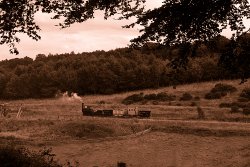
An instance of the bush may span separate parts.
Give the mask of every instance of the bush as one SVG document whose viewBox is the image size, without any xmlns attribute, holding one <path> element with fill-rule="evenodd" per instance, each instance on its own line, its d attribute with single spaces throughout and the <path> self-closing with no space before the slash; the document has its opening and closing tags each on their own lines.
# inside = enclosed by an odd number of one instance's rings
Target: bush
<svg viewBox="0 0 250 167">
<path fill-rule="evenodd" d="M 243 108 L 242 114 L 243 113 L 245 115 L 250 115 L 250 108 Z"/>
<path fill-rule="evenodd" d="M 182 106 L 182 104 L 181 103 L 177 103 L 176 106 Z"/>
<path fill-rule="evenodd" d="M 161 92 L 157 94 L 148 94 L 144 96 L 144 99 L 147 100 L 151 100 L 166 101 L 172 101 L 176 99 L 176 96 L 169 94 L 168 94 L 165 92 Z"/>
<path fill-rule="evenodd" d="M 149 100 L 157 100 L 157 95 L 155 94 L 148 94 L 144 96 L 144 99 Z"/>
<path fill-rule="evenodd" d="M 125 98 L 122 102 L 122 103 L 127 105 L 142 101 L 144 100 L 144 98 L 143 93 L 139 93 L 141 94 L 134 94 Z"/>
<path fill-rule="evenodd" d="M 54 157 L 55 155 L 51 153 L 51 149 L 44 150 L 39 152 L 32 152 L 25 148 L 17 148 L 13 146 L 0 146 L 0 159 L 1 167 L 47 167 L 62 167 L 62 165 L 58 164 L 58 162 L 54 160 Z"/>
<path fill-rule="evenodd" d="M 182 101 L 188 101 L 193 99 L 192 95 L 189 93 L 183 93 L 182 97 L 179 99 Z"/>
<path fill-rule="evenodd" d="M 238 102 L 248 102 L 250 100 L 248 98 L 240 97 L 238 98 Z"/>
<path fill-rule="evenodd" d="M 231 106 L 231 113 L 239 113 L 241 111 L 238 109 L 241 109 L 237 106 Z"/>
<path fill-rule="evenodd" d="M 208 93 L 205 95 L 205 99 L 221 99 L 219 98 L 223 97 L 227 95 L 227 93 L 232 93 L 238 90 L 234 87 L 230 85 L 226 84 L 223 84 L 219 83 L 221 84 L 216 84 L 214 88 Z"/>
<path fill-rule="evenodd" d="M 243 89 L 243 90 L 240 95 L 241 98 L 245 98 L 244 99 L 249 101 L 250 99 L 250 88 L 247 88 Z"/>
<path fill-rule="evenodd" d="M 195 96 L 194 99 L 195 101 L 199 101 L 200 99 L 200 97 L 199 96 Z"/>
<path fill-rule="evenodd" d="M 230 85 L 226 84 L 218 83 L 220 84 L 216 84 L 215 87 L 210 91 L 213 92 L 219 92 L 232 93 L 237 91 L 238 90 L 234 87 Z"/>
<path fill-rule="evenodd" d="M 143 93 L 138 94 L 134 94 L 125 98 L 122 102 L 124 104 L 132 104 L 138 102 L 153 101 L 158 104 L 159 101 L 172 101 L 176 99 L 176 96 L 169 94 L 168 94 L 164 92 L 160 92 L 162 93 L 155 94 L 151 94 L 143 95 Z"/>
<path fill-rule="evenodd" d="M 229 108 L 235 106 L 239 108 L 243 108 L 250 107 L 250 103 L 237 102 L 233 102 L 231 103 L 222 103 L 218 106 L 221 108 Z"/>
<path fill-rule="evenodd" d="M 162 93 L 158 93 L 157 96 L 157 100 L 162 101 L 173 101 L 177 98 L 176 97 L 175 95 L 168 94 L 164 92 L 160 92 Z"/>
<path fill-rule="evenodd" d="M 205 95 L 205 99 L 209 99 L 207 100 L 214 99 L 220 99 L 222 97 L 226 96 L 226 93 L 222 92 L 210 92 Z"/>
<path fill-rule="evenodd" d="M 195 102 L 191 102 L 190 106 L 193 106 L 191 107 L 196 106 L 197 106 L 197 103 Z"/>
<path fill-rule="evenodd" d="M 230 108 L 232 105 L 232 103 L 222 103 L 218 105 L 220 106 L 218 107 L 223 108 Z"/>
</svg>

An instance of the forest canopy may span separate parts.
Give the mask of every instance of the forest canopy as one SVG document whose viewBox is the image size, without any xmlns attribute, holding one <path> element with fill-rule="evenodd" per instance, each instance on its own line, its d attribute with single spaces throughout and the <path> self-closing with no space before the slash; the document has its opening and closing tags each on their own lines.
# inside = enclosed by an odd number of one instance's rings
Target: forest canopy
<svg viewBox="0 0 250 167">
<path fill-rule="evenodd" d="M 152 9 L 145 9 L 144 5 L 147 0 L 20 0 L 16 1 L 12 0 L 0 0 L 0 45 L 5 44 L 9 46 L 11 53 L 18 54 L 18 50 L 14 44 L 21 42 L 17 35 L 22 32 L 35 40 L 40 40 L 39 32 L 40 28 L 35 21 L 34 16 L 38 11 L 53 14 L 52 19 L 59 19 L 63 21 L 57 25 L 64 29 L 75 23 L 81 23 L 89 19 L 94 19 L 94 13 L 97 11 L 104 11 L 104 19 L 116 15 L 121 19 L 129 19 L 134 16 L 137 20 L 129 25 L 125 25 L 126 28 L 131 28 L 137 25 L 141 25 L 142 29 L 140 30 L 142 34 L 136 38 L 131 40 L 131 46 L 136 47 L 140 47 L 149 42 L 156 42 L 167 47 L 177 45 L 179 48 L 179 56 L 172 60 L 173 67 L 179 67 L 186 66 L 190 57 L 192 57 L 197 48 L 212 41 L 219 36 L 223 29 L 230 28 L 234 33 L 230 43 L 221 55 L 219 63 L 231 70 L 236 71 L 244 81 L 250 70 L 249 59 L 250 55 L 249 46 L 249 38 L 246 38 L 250 29 L 247 29 L 243 19 L 250 19 L 250 4 L 249 0 L 164 0 L 160 7 Z"/>
<path fill-rule="evenodd" d="M 224 50 L 227 50 L 227 46 L 234 42 L 222 36 L 220 36 L 207 45 L 203 45 L 195 49 L 193 55 L 189 60 L 185 68 L 174 68 L 171 62 L 178 57 L 182 49 L 181 46 L 175 46 L 169 47 L 155 43 L 148 43 L 138 49 L 128 48 L 124 48 L 113 50 L 107 52 L 103 51 L 97 51 L 89 53 L 70 53 L 50 55 L 38 54 L 35 60 L 27 57 L 0 61 L 0 98 L 5 99 L 40 98 L 46 98 L 55 97 L 56 94 L 62 92 L 74 92 L 80 95 L 93 94 L 110 94 L 128 91 L 152 88 L 157 88 L 167 86 L 174 86 L 188 83 L 226 79 L 235 79 L 239 78 L 239 70 L 228 70 L 217 64 L 220 63 L 220 56 L 224 55 Z M 250 76 L 249 70 L 246 77 Z M 226 62 L 230 63 L 226 58 Z"/>
</svg>

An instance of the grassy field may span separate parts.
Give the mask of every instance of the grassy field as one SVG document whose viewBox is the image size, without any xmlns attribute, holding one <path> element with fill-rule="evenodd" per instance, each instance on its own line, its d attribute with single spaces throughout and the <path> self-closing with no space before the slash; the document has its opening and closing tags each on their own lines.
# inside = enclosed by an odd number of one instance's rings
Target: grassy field
<svg viewBox="0 0 250 167">
<path fill-rule="evenodd" d="M 13 144 L 27 147 L 33 150 L 37 150 L 47 147 L 51 147 L 61 162 L 65 162 L 67 160 L 78 161 L 82 167 L 105 166 L 115 166 L 118 161 L 126 162 L 128 166 L 213 166 L 238 166 L 245 167 L 250 166 L 250 115 L 245 115 L 240 112 L 236 113 L 232 113 L 230 108 L 222 108 L 218 106 L 222 103 L 227 103 L 238 102 L 239 95 L 244 88 L 249 87 L 249 82 L 239 85 L 240 80 L 229 81 L 211 82 L 177 86 L 176 90 L 170 87 L 153 90 L 144 90 L 111 95 L 94 95 L 82 97 L 82 100 L 69 98 L 63 98 L 45 99 L 41 100 L 33 99 L 9 101 L 1 101 L 0 103 L 5 103 L 10 110 L 7 117 L 0 117 L 0 144 Z M 136 103 L 128 106 L 152 111 L 152 117 L 149 119 L 141 119 L 133 118 L 129 119 L 115 118 L 83 117 L 81 113 L 81 104 L 82 102 L 95 108 L 119 109 L 129 107 L 121 103 L 123 99 L 130 95 L 140 93 L 147 94 L 165 92 L 176 96 L 176 100 L 172 101 L 147 101 Z M 217 83 L 224 83 L 229 84 L 237 88 L 236 92 L 230 93 L 220 99 L 208 100 L 204 98 L 205 94 L 209 92 Z M 185 93 L 189 93 L 194 97 L 200 97 L 193 100 L 181 101 L 180 98 Z M 205 115 L 204 119 L 198 119 L 197 107 L 201 108 Z M 21 105 L 22 107 L 22 113 L 20 118 L 15 118 Z"/>
</svg>

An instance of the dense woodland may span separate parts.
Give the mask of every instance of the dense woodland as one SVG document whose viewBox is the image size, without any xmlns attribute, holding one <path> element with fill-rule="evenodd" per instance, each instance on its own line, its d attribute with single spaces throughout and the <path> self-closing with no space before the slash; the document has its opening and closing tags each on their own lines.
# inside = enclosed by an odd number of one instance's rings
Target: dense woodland
<svg viewBox="0 0 250 167">
<path fill-rule="evenodd" d="M 153 43 L 148 43 L 142 47 L 136 49 L 128 48 L 124 48 L 113 50 L 107 52 L 103 51 L 97 51 L 89 53 L 70 53 L 64 54 L 48 55 L 38 54 L 34 60 L 28 57 L 22 58 L 17 58 L 9 60 L 4 60 L 0 62 L 0 98 L 5 99 L 40 98 L 46 98 L 53 97 L 59 92 L 75 92 L 80 95 L 93 94 L 110 94 L 120 92 L 150 88 L 156 88 L 166 86 L 172 86 L 187 83 L 225 79 L 230 79 L 239 78 L 239 70 L 232 70 L 224 69 L 220 61 L 221 57 L 226 57 L 231 41 L 223 36 L 221 36 L 206 44 L 199 45 L 194 49 L 185 66 L 180 68 L 174 68 L 174 60 L 179 57 L 182 49 L 181 46 L 175 46 L 169 47 Z M 245 78 L 249 77 L 249 73 L 247 73 Z M 249 53 L 249 49 L 245 51 Z"/>
</svg>

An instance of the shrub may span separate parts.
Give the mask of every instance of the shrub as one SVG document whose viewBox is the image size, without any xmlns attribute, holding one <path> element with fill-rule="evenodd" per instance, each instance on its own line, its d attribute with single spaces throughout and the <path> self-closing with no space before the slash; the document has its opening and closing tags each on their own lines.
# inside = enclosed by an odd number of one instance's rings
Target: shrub
<svg viewBox="0 0 250 167">
<path fill-rule="evenodd" d="M 32 152 L 25 148 L 17 148 L 13 146 L 0 146 L 0 159 L 1 167 L 47 167 L 63 167 L 58 162 L 54 160 L 54 156 L 56 156 L 50 152 L 53 150 L 49 149 L 38 152 Z"/>
<path fill-rule="evenodd" d="M 176 97 L 175 95 L 168 94 L 164 92 L 160 92 L 162 93 L 158 93 L 157 96 L 157 100 L 162 101 L 173 101 L 177 98 Z"/>
<path fill-rule="evenodd" d="M 174 95 L 170 95 L 164 92 L 160 92 L 162 93 L 154 94 L 148 94 L 144 96 L 144 99 L 147 100 L 151 100 L 166 101 L 171 101 L 175 100 L 176 97 Z"/>
<path fill-rule="evenodd" d="M 238 98 L 238 102 L 248 102 L 250 100 L 248 98 L 240 97 Z"/>
<path fill-rule="evenodd" d="M 193 97 L 192 96 L 190 93 L 183 93 L 182 97 L 179 99 L 182 101 L 187 101 L 192 100 Z"/>
<path fill-rule="evenodd" d="M 241 109 L 237 106 L 231 106 L 231 113 L 239 113 L 241 111 L 238 109 Z"/>
<path fill-rule="evenodd" d="M 243 113 L 245 115 L 250 115 L 250 108 L 243 108 L 242 114 Z"/>
<path fill-rule="evenodd" d="M 210 92 L 205 95 L 205 99 L 210 99 L 208 100 L 213 99 L 219 99 L 227 94 L 223 92 Z"/>
<path fill-rule="evenodd" d="M 250 88 L 247 88 L 243 89 L 243 90 L 240 95 L 241 98 L 245 98 L 244 99 L 249 101 L 250 99 Z"/>
<path fill-rule="evenodd" d="M 134 94 L 130 96 L 129 96 L 122 101 L 123 104 L 132 104 L 137 102 L 141 102 L 145 103 L 147 101 L 156 101 L 153 103 L 157 103 L 157 105 L 159 101 L 172 101 L 176 99 L 176 96 L 169 94 L 168 94 L 164 92 L 160 92 L 162 93 L 155 94 L 151 94 L 143 95 L 143 93 L 138 94 Z"/>
<path fill-rule="evenodd" d="M 157 100 L 157 95 L 155 94 L 148 94 L 144 96 L 144 99 L 149 100 Z"/>
<path fill-rule="evenodd" d="M 230 108 L 232 105 L 232 103 L 222 103 L 218 105 L 220 106 L 218 107 L 223 108 Z"/>
<path fill-rule="evenodd" d="M 191 102 L 190 106 L 196 106 L 197 105 L 196 102 Z"/>
<path fill-rule="evenodd" d="M 125 98 L 122 102 L 122 103 L 127 105 L 142 101 L 144 100 L 143 93 L 139 93 L 141 94 L 134 94 Z"/>
<path fill-rule="evenodd" d="M 226 96 L 228 92 L 229 93 L 232 93 L 238 90 L 236 88 L 232 86 L 227 84 L 223 84 L 219 83 L 220 84 L 216 84 L 214 88 L 212 88 L 212 90 L 208 93 L 205 95 L 205 99 L 220 99 L 222 97 Z"/>
<path fill-rule="evenodd" d="M 222 103 L 218 106 L 221 108 L 229 108 L 233 106 L 235 106 L 239 108 L 243 108 L 250 107 L 250 103 L 237 102 L 234 102 L 230 103 Z"/>
<path fill-rule="evenodd" d="M 195 96 L 194 99 L 195 101 L 199 101 L 200 99 L 200 97 L 199 96 Z"/>
<path fill-rule="evenodd" d="M 220 84 L 216 84 L 215 87 L 210 91 L 213 92 L 219 92 L 232 93 L 237 91 L 238 90 L 234 87 L 230 85 L 226 84 L 218 83 Z"/>
<path fill-rule="evenodd" d="M 176 106 L 182 106 L 182 104 L 181 103 L 177 103 Z"/>
</svg>

